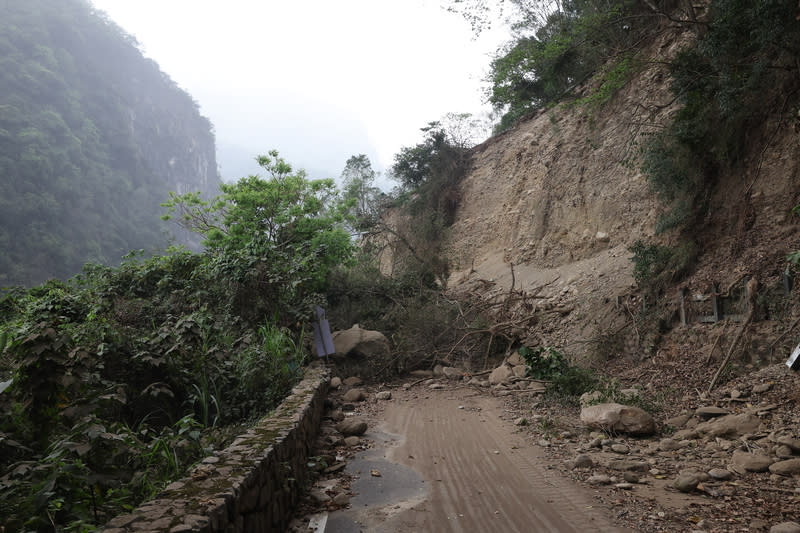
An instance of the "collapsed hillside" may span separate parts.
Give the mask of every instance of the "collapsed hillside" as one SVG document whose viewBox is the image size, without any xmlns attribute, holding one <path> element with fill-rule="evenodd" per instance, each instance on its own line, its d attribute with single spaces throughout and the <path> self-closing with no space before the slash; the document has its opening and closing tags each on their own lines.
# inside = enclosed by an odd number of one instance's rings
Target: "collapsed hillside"
<svg viewBox="0 0 800 533">
<path fill-rule="evenodd" d="M 618 298 L 636 294 L 630 248 L 638 240 L 646 239 L 669 243 L 674 234 L 655 235 L 656 218 L 664 209 L 642 173 L 637 151 L 652 133 L 665 127 L 680 107 L 668 90 L 670 80 L 666 64 L 693 36 L 678 26 L 662 32 L 643 54 L 652 59 L 607 105 L 595 111 L 563 106 L 542 112 L 473 150 L 472 168 L 460 185 L 461 203 L 447 236 L 446 252 L 455 270 L 450 280 L 453 290 L 502 291 L 514 288 L 574 306 L 574 311 L 546 342 L 557 344 L 590 340 L 594 323 L 600 327 L 616 313 Z M 725 288 L 743 274 L 757 277 L 766 288 L 775 284 L 786 267 L 786 255 L 800 246 L 797 222 L 790 211 L 798 202 L 797 117 L 772 116 L 759 132 L 754 130 L 742 168 L 719 177 L 701 226 L 689 228 L 701 247 L 693 273 L 664 291 L 664 298 L 670 305 L 676 301 L 678 285 L 696 292 L 711 293 L 713 282 Z M 580 89 L 590 93 L 591 84 Z"/>
<path fill-rule="evenodd" d="M 672 68 L 678 56 L 696 47 L 697 33 L 683 24 L 666 21 L 636 56 L 635 66 L 626 82 L 612 97 L 598 105 L 591 96 L 599 92 L 602 76 L 579 86 L 573 100 L 542 110 L 472 150 L 467 172 L 450 194 L 459 200 L 451 224 L 444 229 L 440 249 L 450 272 L 447 284 L 452 293 L 506 303 L 495 308 L 494 323 L 513 325 L 500 332 L 514 344 L 558 347 L 573 358 L 607 366 L 609 360 L 640 361 L 655 354 L 708 353 L 721 323 L 704 320 L 713 313 L 712 300 L 716 292 L 737 325 L 745 314 L 744 283 L 751 278 L 758 279 L 757 313 L 735 360 L 745 365 L 772 362 L 784 358 L 795 339 L 785 329 L 795 311 L 792 298 L 783 291 L 783 275 L 787 270 L 787 254 L 800 247 L 797 221 L 791 210 L 798 202 L 798 128 L 796 80 L 786 78 L 762 95 L 765 118 L 760 123 L 741 122 L 744 143 L 733 161 L 718 163 L 706 174 L 695 214 L 676 229 L 662 229 L 671 207 L 656 191 L 643 166 L 650 141 L 684 114 L 685 101 L 674 94 Z M 669 250 L 658 284 L 634 279 L 635 262 L 660 261 L 644 254 L 636 259 L 631 251 L 637 244 L 646 251 Z M 396 235 L 387 235 L 392 254 L 382 256 L 384 271 L 396 263 L 406 243 Z M 739 327 L 731 327 L 718 343 L 727 349 Z M 394 210 L 387 220 L 395 226 L 410 225 Z M 684 290 L 685 327 L 680 315 L 680 290 Z M 698 384 L 709 378 L 706 370 L 698 375 Z M 708 163 L 698 159 L 695 166 L 704 170 Z"/>
</svg>

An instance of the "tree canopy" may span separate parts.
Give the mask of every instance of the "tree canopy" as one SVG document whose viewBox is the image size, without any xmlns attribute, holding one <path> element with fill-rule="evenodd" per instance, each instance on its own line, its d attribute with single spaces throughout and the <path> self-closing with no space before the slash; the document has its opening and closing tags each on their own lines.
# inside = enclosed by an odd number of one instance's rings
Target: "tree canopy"
<svg viewBox="0 0 800 533">
<path fill-rule="evenodd" d="M 204 237 L 203 243 L 211 253 L 221 257 L 246 256 L 253 258 L 250 266 L 257 262 L 272 270 L 292 269 L 295 287 L 308 285 L 307 289 L 316 289 L 323 283 L 330 269 L 348 259 L 352 252 L 352 244 L 345 226 L 344 210 L 336 194 L 335 182 L 331 179 L 309 180 L 303 170 L 296 171 L 274 150 L 267 155 L 257 157 L 259 163 L 271 177 L 250 176 L 240 179 L 237 183 L 220 185 L 221 195 L 207 202 L 196 193 L 179 194 L 171 193 L 169 201 L 162 205 L 168 210 L 165 219 L 173 218 L 187 229 Z"/>
</svg>

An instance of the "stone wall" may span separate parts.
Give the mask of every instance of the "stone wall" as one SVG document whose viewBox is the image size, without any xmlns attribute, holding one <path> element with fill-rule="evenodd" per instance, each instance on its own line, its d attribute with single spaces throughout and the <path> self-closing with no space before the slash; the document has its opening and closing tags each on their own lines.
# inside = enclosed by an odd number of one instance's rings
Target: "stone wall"
<svg viewBox="0 0 800 533">
<path fill-rule="evenodd" d="M 163 532 L 178 533 L 259 533 L 286 530 L 293 508 L 299 499 L 307 476 L 306 465 L 310 450 L 320 425 L 328 381 L 328 372 L 323 366 L 308 368 L 303 380 L 276 410 L 234 441 L 229 447 L 205 459 L 184 478 L 169 485 L 156 499 L 146 503 L 131 513 L 114 518 L 106 526 L 105 533 Z"/>
</svg>

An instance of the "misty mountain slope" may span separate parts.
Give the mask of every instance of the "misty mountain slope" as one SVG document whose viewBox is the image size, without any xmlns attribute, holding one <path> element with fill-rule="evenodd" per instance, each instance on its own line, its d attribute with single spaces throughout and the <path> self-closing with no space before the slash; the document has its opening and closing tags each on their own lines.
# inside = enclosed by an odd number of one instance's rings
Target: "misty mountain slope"
<svg viewBox="0 0 800 533">
<path fill-rule="evenodd" d="M 197 103 L 138 50 L 134 39 L 83 0 L 31 0 L 4 3 L 0 20 L 0 188 L 0 285 L 38 283 L 50 277 L 67 277 L 79 271 L 85 261 L 113 264 L 132 249 L 158 250 L 168 244 L 168 226 L 158 219 L 169 190 L 215 193 L 219 182 L 211 122 L 199 114 Z"/>
</svg>

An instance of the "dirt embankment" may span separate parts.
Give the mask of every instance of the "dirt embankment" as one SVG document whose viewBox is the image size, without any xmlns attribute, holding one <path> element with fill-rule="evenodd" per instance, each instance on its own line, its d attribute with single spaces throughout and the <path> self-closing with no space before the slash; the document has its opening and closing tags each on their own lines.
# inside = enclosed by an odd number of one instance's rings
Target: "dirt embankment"
<svg viewBox="0 0 800 533">
<path fill-rule="evenodd" d="M 787 253 L 800 248 L 800 219 L 790 212 L 800 201 L 800 160 L 796 156 L 800 139 L 797 116 L 771 115 L 758 133 L 753 131 L 742 168 L 717 177 L 702 227 L 688 228 L 700 254 L 687 278 L 660 295 L 660 302 L 649 302 L 644 306 L 659 307 L 656 332 L 624 326 L 625 320 L 633 324 L 643 306 L 632 273 L 630 246 L 639 240 L 674 246 L 677 234 L 655 235 L 655 222 L 664 208 L 651 190 L 641 169 L 640 150 L 650 136 L 668 124 L 680 105 L 669 90 L 668 61 L 693 38 L 680 27 L 668 27 L 640 55 L 639 69 L 611 101 L 600 107 L 560 106 L 544 111 L 474 149 L 472 168 L 461 184 L 461 202 L 453 224 L 448 230 L 445 248 L 453 271 L 449 286 L 453 291 L 496 297 L 512 288 L 537 296 L 541 304 L 537 310 L 555 307 L 572 310 L 570 314 L 543 321 L 534 336 L 519 340 L 557 346 L 579 359 L 591 354 L 599 338 L 623 327 L 615 351 L 633 361 L 656 354 L 663 340 L 668 353 L 686 336 L 680 330 L 672 339 L 670 331 L 681 325 L 678 319 L 678 288 L 684 288 L 692 295 L 708 296 L 716 286 L 721 292 L 744 276 L 754 276 L 760 281 L 760 304 L 777 306 L 769 292 L 779 289 Z M 792 321 L 785 305 L 781 313 L 762 314 L 758 319 Z M 760 353 L 751 362 L 777 362 L 777 357 L 765 361 Z M 781 324 L 771 329 L 781 334 Z M 587 95 L 593 87 L 582 88 Z"/>
</svg>

